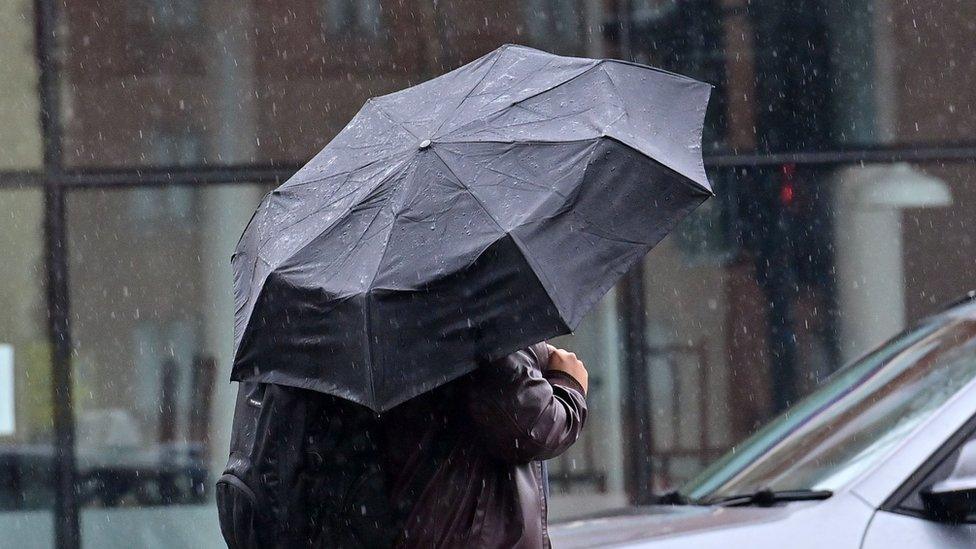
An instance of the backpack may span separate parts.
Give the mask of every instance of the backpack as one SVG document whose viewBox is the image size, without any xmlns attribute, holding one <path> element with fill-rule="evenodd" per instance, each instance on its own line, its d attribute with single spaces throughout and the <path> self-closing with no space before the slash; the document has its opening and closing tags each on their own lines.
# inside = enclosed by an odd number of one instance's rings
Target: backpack
<svg viewBox="0 0 976 549">
<path fill-rule="evenodd" d="M 227 466 L 215 487 L 221 532 L 230 548 L 303 547 L 371 548 L 392 546 L 400 529 L 401 518 L 388 501 L 380 444 L 382 437 L 378 416 L 366 408 L 348 401 L 313 391 L 277 385 L 244 382 L 240 384 L 232 428 L 230 456 Z"/>
</svg>

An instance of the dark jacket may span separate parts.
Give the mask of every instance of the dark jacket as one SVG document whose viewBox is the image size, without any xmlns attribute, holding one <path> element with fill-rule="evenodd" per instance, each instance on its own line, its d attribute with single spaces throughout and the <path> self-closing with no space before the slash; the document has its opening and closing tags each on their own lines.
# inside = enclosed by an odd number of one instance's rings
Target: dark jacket
<svg viewBox="0 0 976 549">
<path fill-rule="evenodd" d="M 231 459 L 216 489 L 222 529 L 230 547 L 444 547 L 527 548 L 548 547 L 545 486 L 541 461 L 561 454 L 577 439 L 587 412 L 581 386 L 566 373 L 542 371 L 549 357 L 545 344 L 538 344 L 481 367 L 468 375 L 377 416 L 363 408 L 318 393 L 281 386 L 242 384 L 232 437 Z"/>
<path fill-rule="evenodd" d="M 481 368 L 442 389 L 398 407 L 386 417 L 387 449 L 386 455 L 392 499 L 409 508 L 398 545 L 411 548 L 448 547 L 523 548 L 548 547 L 546 487 L 540 460 L 558 456 L 575 442 L 585 421 L 586 406 L 580 383 L 564 373 L 542 371 L 549 358 L 546 345 L 538 344 Z"/>
</svg>

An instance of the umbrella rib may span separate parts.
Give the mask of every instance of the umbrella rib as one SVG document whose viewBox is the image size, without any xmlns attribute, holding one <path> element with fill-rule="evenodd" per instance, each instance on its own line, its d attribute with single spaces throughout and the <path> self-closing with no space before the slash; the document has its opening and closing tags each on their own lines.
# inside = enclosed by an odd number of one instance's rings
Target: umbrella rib
<svg viewBox="0 0 976 549">
<path fill-rule="evenodd" d="M 347 175 L 359 170 L 367 168 L 377 163 L 388 160 L 395 157 L 399 154 L 403 154 L 403 151 L 397 151 L 375 159 L 363 165 L 330 174 L 317 176 L 309 180 L 289 184 L 289 180 L 282 184 L 280 188 L 285 188 L 292 189 L 324 181 L 337 176 Z"/>
<path fill-rule="evenodd" d="M 437 151 L 433 146 L 431 149 L 444 165 L 447 169 L 454 177 L 465 191 L 475 200 L 486 215 L 496 226 L 500 230 L 506 233 L 507 232 L 500 223 L 490 212 L 487 207 L 480 198 L 475 195 L 468 186 L 457 174 L 444 158 Z"/>
<path fill-rule="evenodd" d="M 258 249 L 259 251 L 265 247 L 275 236 L 287 231 L 315 215 L 321 213 L 322 209 L 313 209 L 299 218 L 294 220 L 274 233 L 268 235 L 259 242 Z M 362 190 L 358 188 L 354 188 L 337 198 L 334 193 L 328 199 L 333 201 L 342 200 Z M 346 177 L 340 185 L 347 183 L 352 172 L 345 173 Z M 341 215 L 336 217 L 336 222 L 350 211 L 351 207 Z M 375 188 L 367 192 L 367 195 L 375 189 Z"/>
<path fill-rule="evenodd" d="M 501 176 L 504 182 L 508 177 L 515 181 L 523 183 L 531 187 L 545 191 L 549 191 L 561 197 L 565 198 L 565 196 L 558 190 L 540 183 L 532 181 L 524 177 L 504 172 L 494 167 L 489 164 L 486 169 Z M 517 188 L 515 185 L 508 188 Z M 499 183 L 496 185 L 502 185 L 505 183 Z"/>
<path fill-rule="evenodd" d="M 376 212 L 363 231 L 363 234 L 358 238 L 356 246 L 354 246 L 349 249 L 329 263 L 330 268 L 334 265 L 347 258 L 352 254 L 356 247 L 370 240 L 375 237 L 367 237 L 367 235 L 373 226 L 385 206 L 386 205 L 381 205 L 376 208 Z M 323 280 L 323 284 L 332 281 L 338 274 L 338 272 L 333 272 L 333 274 L 327 278 Z"/>
<path fill-rule="evenodd" d="M 538 73 L 548 69 L 554 62 L 554 60 L 548 60 L 545 65 L 536 71 L 530 72 L 515 82 L 509 84 L 505 91 L 499 92 L 495 97 L 496 100 L 507 91 L 517 86 L 530 79 Z M 505 107 L 487 114 L 486 117 L 492 116 L 510 107 Z M 490 100 L 489 105 L 492 103 Z"/>
<path fill-rule="evenodd" d="M 438 142 L 446 145 L 469 145 L 492 144 L 538 145 L 556 145 L 569 144 L 592 141 L 603 136 L 593 136 L 574 139 L 556 140 L 549 140 L 533 139 L 523 140 L 501 139 L 470 140 L 442 141 Z"/>
<path fill-rule="evenodd" d="M 285 232 L 315 215 L 321 213 L 321 209 L 314 209 L 303 216 L 282 227 L 277 233 L 278 234 Z M 361 189 L 353 188 L 353 189 L 338 197 L 334 195 L 330 196 L 329 200 L 335 201 L 344 199 L 356 193 Z M 271 233 L 259 243 L 259 249 L 263 248 L 275 235 L 275 233 Z"/>
<path fill-rule="evenodd" d="M 535 216 L 541 206 L 532 212 L 526 219 L 532 219 L 536 222 L 549 219 L 564 212 L 567 208 L 569 199 L 572 199 L 581 192 L 582 184 L 576 187 L 568 196 L 563 198 L 568 201 L 558 208 L 556 212 L 542 218 L 536 218 Z M 580 175 L 580 181 L 584 181 L 588 170 L 591 164 L 593 157 L 596 153 L 598 146 L 599 138 L 588 140 L 592 142 L 592 149 L 586 156 L 586 162 L 584 166 L 583 171 Z M 528 221 L 519 226 L 523 226 L 529 223 Z"/>
<path fill-rule="evenodd" d="M 639 150 L 634 146 L 620 138 L 607 136 L 639 152 L 643 155 L 672 171 L 691 182 L 697 187 L 701 188 L 701 185 L 696 182 L 694 178 L 679 171 L 670 165 L 669 161 L 658 158 L 659 154 L 652 155 Z M 627 108 L 626 103 L 617 91 L 619 90 L 619 86 L 611 73 L 604 68 L 604 73 L 612 84 L 611 88 L 614 92 L 614 96 L 622 106 L 623 112 L 615 121 L 606 127 L 610 128 L 623 118 L 628 126 L 631 126 L 630 117 Z M 707 189 L 703 189 L 710 194 L 714 195 L 713 191 Z M 659 71 L 668 74 L 666 71 Z M 640 67 L 640 65 L 634 65 Z"/>
<path fill-rule="evenodd" d="M 547 295 L 558 312 L 559 309 L 550 287 L 553 286 L 543 270 L 535 268 L 535 262 L 519 239 L 512 232 L 505 230 L 499 222 L 490 212 L 484 203 L 456 173 L 443 157 L 432 147 L 431 149 L 462 187 L 478 204 L 487 216 L 498 228 L 498 229 L 511 238 L 528 263 L 533 267 L 533 271 L 540 275 L 546 281 L 542 285 Z"/>
<path fill-rule="evenodd" d="M 316 239 L 334 229 L 345 216 L 354 209 L 355 206 L 351 206 L 341 215 L 337 216 L 335 220 L 325 227 L 307 242 L 304 243 L 284 259 L 286 262 L 288 258 L 300 252 Z M 273 271 L 277 268 L 273 263 L 261 255 L 259 247 L 255 252 L 255 261 L 252 267 L 251 279 L 253 284 L 254 273 L 255 275 L 258 261 L 264 262 L 270 268 L 269 273 Z M 410 165 L 407 161 L 398 169 L 394 170 L 387 178 L 383 178 L 376 186 L 367 193 L 367 195 L 373 192 L 385 181 L 389 178 L 397 175 L 404 166 Z M 256 295 L 251 296 L 249 291 L 248 300 L 256 302 L 263 289 L 264 280 L 259 287 Z M 376 215 L 370 222 L 367 231 L 370 228 L 379 214 L 378 210 Z M 253 312 L 253 309 L 245 322 L 245 331 L 250 321 L 250 316 Z M 235 346 L 235 357 L 238 349 Z"/>
<path fill-rule="evenodd" d="M 379 113 L 386 117 L 389 121 L 400 127 L 416 139 L 420 139 L 422 138 L 409 129 L 403 122 L 396 119 L 380 105 L 378 101 L 374 98 L 367 99 L 367 104 L 373 105 Z"/>
<path fill-rule="evenodd" d="M 551 87 L 539 91 L 521 99 L 519 99 L 494 111 L 487 113 L 482 117 L 462 125 L 442 137 L 447 137 L 453 134 L 459 133 L 460 131 L 477 122 L 482 121 L 512 107 L 561 87 L 582 77 L 603 64 L 606 60 L 599 60 L 589 67 L 573 77 L 566 79 Z"/>
<path fill-rule="evenodd" d="M 518 80 L 508 85 L 506 91 L 518 86 L 534 77 L 539 73 L 541 73 L 552 66 L 556 61 L 552 59 L 544 63 L 546 64 L 534 71 L 530 71 Z M 500 92 L 495 98 L 496 100 L 505 92 Z"/>
<path fill-rule="evenodd" d="M 344 185 L 348 182 L 353 174 L 369 167 L 383 160 L 388 160 L 395 158 L 395 154 L 374 161 L 361 167 L 335 174 L 335 176 L 343 175 L 347 176 L 335 187 L 328 200 L 333 201 L 342 200 L 357 193 L 362 188 L 355 187 L 340 196 L 336 197 L 335 193 Z M 322 209 L 313 210 L 301 218 L 296 220 L 277 232 L 280 232 L 289 229 L 322 211 Z M 399 172 L 399 168 L 394 168 L 387 177 L 381 178 L 377 185 L 369 189 L 364 195 L 364 197 L 368 196 L 372 193 L 385 181 L 390 177 L 395 177 Z M 340 219 L 356 206 L 353 204 L 336 219 Z M 405 165 L 410 157 L 405 156 L 401 160 Z M 270 239 L 270 237 L 261 242 L 262 248 Z M 324 180 L 329 178 L 327 177 L 321 179 Z"/>
<path fill-rule="evenodd" d="M 619 122 L 620 118 L 626 118 L 625 122 L 629 124 L 630 120 L 626 104 L 617 92 L 618 88 L 618 84 L 610 72 L 604 69 L 604 74 L 610 82 L 614 97 L 621 105 L 624 114 L 613 123 Z"/>
<path fill-rule="evenodd" d="M 263 280 L 258 290 L 257 295 L 253 295 L 249 287 L 245 300 L 240 306 L 236 307 L 235 316 L 238 310 L 245 309 L 250 304 L 251 308 L 243 324 L 241 335 L 243 340 L 243 334 L 246 330 L 250 322 L 254 304 L 263 289 Z M 259 250 L 256 249 L 254 253 L 255 257 L 251 268 L 250 283 L 253 284 L 254 276 L 257 271 L 258 261 L 263 261 L 265 264 L 270 265 L 265 259 L 260 256 Z M 234 356 L 236 361 L 236 356 L 239 349 L 240 342 L 238 342 L 235 334 Z M 235 320 L 235 333 L 236 331 L 236 318 Z"/>
<path fill-rule="evenodd" d="M 503 128 L 514 128 L 522 126 L 527 126 L 544 122 L 546 123 L 576 116 L 579 116 L 596 109 L 595 105 L 582 110 L 553 116 L 549 116 L 543 120 L 536 120 L 509 124 L 502 127 Z M 535 115 L 548 116 L 541 113 L 537 112 L 520 105 L 513 105 L 513 106 Z M 496 129 L 500 129 L 502 128 L 492 127 L 492 130 Z M 564 142 L 562 141 L 552 141 L 555 142 Z"/>
<path fill-rule="evenodd" d="M 439 122 L 437 127 L 429 134 L 432 136 L 436 136 L 445 123 L 458 113 L 463 104 L 469 99 L 471 95 L 485 80 L 492 72 L 495 66 L 501 58 L 504 50 L 498 50 L 498 54 L 492 62 L 484 74 L 475 85 L 471 87 L 465 95 L 450 114 L 446 116 Z"/>
<path fill-rule="evenodd" d="M 655 157 L 647 154 L 641 151 L 629 143 L 612 135 L 602 135 L 591 137 L 569 140 L 530 140 L 518 141 L 499 139 L 473 141 L 473 140 L 444 141 L 440 142 L 446 145 L 476 145 L 487 144 L 532 145 L 557 145 L 584 142 L 595 142 L 601 139 L 611 140 L 636 151 L 648 159 L 659 164 L 686 182 L 686 184 L 701 192 L 714 196 L 714 192 L 704 189 L 688 176 L 672 168 Z"/>
<path fill-rule="evenodd" d="M 235 246 L 235 250 L 231 255 L 231 261 L 240 253 L 239 250 L 248 231 L 261 211 L 261 205 L 267 200 L 271 193 L 269 192 L 263 196 L 254 212 L 253 212 L 239 238 Z M 252 277 L 253 275 L 253 268 L 252 270 Z"/>
<path fill-rule="evenodd" d="M 316 233 L 309 241 L 304 243 L 294 251 L 290 253 L 288 257 L 291 257 L 298 253 L 316 239 L 324 235 L 335 228 L 347 215 L 355 209 L 356 205 L 355 203 L 349 206 L 328 225 Z M 409 162 L 405 162 L 398 168 L 393 170 L 385 177 L 380 179 L 375 186 L 368 190 L 364 195 L 367 196 L 374 192 L 385 182 L 401 173 L 402 168 L 409 165 Z"/>
<path fill-rule="evenodd" d="M 271 192 L 267 192 L 264 196 L 252 215 L 240 237 L 231 258 L 233 263 L 234 257 L 238 255 L 238 250 L 244 240 L 245 236 L 258 216 L 261 211 L 261 206 L 266 200 L 270 203 Z M 266 262 L 260 255 L 260 235 L 255 235 L 256 245 L 254 251 L 254 258 L 251 266 L 249 279 L 252 284 L 257 270 L 257 265 L 259 260 Z M 238 310 L 246 308 L 251 301 L 251 290 L 247 292 L 246 298 L 241 305 L 236 307 L 235 316 Z M 238 346 L 235 336 L 234 355 L 236 357 Z M 249 322 L 251 313 L 249 313 L 244 329 Z M 253 230 L 257 231 L 256 226 Z M 245 258 L 249 254 L 245 254 Z"/>
<path fill-rule="evenodd" d="M 402 209 L 399 211 L 393 211 L 393 218 L 390 224 L 391 229 L 383 246 L 383 252 L 377 265 L 376 271 L 365 290 L 367 293 L 371 292 L 380 271 L 390 249 L 389 242 L 393 234 L 393 228 L 396 224 L 404 210 Z M 417 162 L 413 164 L 414 172 L 407 177 L 416 177 Z M 408 187 L 405 180 L 401 188 L 401 189 L 407 189 Z M 400 191 L 403 192 L 407 192 L 404 190 Z"/>
<path fill-rule="evenodd" d="M 484 121 L 486 125 L 485 129 L 475 131 L 489 131 L 495 134 L 495 130 L 516 128 L 522 126 L 528 126 L 542 122 L 548 123 L 553 121 L 582 115 L 597 109 L 598 105 L 593 105 L 583 109 L 557 115 L 548 115 L 529 108 L 521 103 L 531 98 L 531 97 L 512 103 L 507 109 L 517 108 L 537 116 L 542 117 L 542 119 L 508 124 L 502 127 L 488 126 L 494 119 L 505 113 L 506 109 L 503 109 L 490 114 L 485 117 Z M 614 96 L 619 101 L 613 105 L 621 110 L 621 114 L 611 122 L 603 125 L 608 128 L 620 120 L 627 113 L 626 108 L 618 96 Z M 604 69 L 604 74 L 610 82 L 611 85 L 615 85 L 607 72 Z M 598 124 L 596 127 L 589 123 L 588 126 L 592 127 L 599 132 L 603 131 Z M 492 142 L 488 140 L 479 140 L 476 142 Z M 564 142 L 562 141 L 551 141 L 554 142 Z M 585 137 L 583 140 L 590 139 Z"/>
</svg>

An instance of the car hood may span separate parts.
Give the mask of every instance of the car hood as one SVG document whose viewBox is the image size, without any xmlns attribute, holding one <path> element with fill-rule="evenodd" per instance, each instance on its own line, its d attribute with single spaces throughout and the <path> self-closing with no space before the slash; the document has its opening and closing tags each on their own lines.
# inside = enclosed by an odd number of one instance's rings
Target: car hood
<svg viewBox="0 0 976 549">
<path fill-rule="evenodd" d="M 860 501 L 832 498 L 825 502 L 801 502 L 765 507 L 653 506 L 626 510 L 558 524 L 549 529 L 554 547 L 569 548 L 618 546 L 626 547 L 635 546 L 680 548 L 738 547 L 782 547 L 785 540 L 790 540 L 791 547 L 802 547 L 805 540 L 817 540 L 817 546 L 832 539 L 836 547 L 857 547 L 872 510 Z M 823 529 L 826 522 L 832 523 L 830 529 Z"/>
<path fill-rule="evenodd" d="M 766 508 L 743 507 L 664 506 L 653 506 L 643 508 L 627 509 L 604 515 L 560 524 L 550 530 L 554 547 L 595 547 L 661 538 L 734 527 L 741 527 L 779 520 L 785 512 L 786 507 Z"/>
</svg>

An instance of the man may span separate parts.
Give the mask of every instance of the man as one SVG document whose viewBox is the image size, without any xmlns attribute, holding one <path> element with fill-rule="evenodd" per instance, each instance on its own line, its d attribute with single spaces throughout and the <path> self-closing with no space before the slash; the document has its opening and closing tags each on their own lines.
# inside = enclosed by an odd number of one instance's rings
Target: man
<svg viewBox="0 0 976 549">
<path fill-rule="evenodd" d="M 547 531 L 547 482 L 542 461 L 559 455 L 575 442 L 585 422 L 588 375 L 583 363 L 572 353 L 541 343 L 483 365 L 473 372 L 378 416 L 359 406 L 318 393 L 274 385 L 242 384 L 235 420 L 231 458 L 217 489 L 222 531 L 230 547 L 382 547 L 420 548 L 437 547 L 534 548 L 549 547 Z"/>
</svg>

